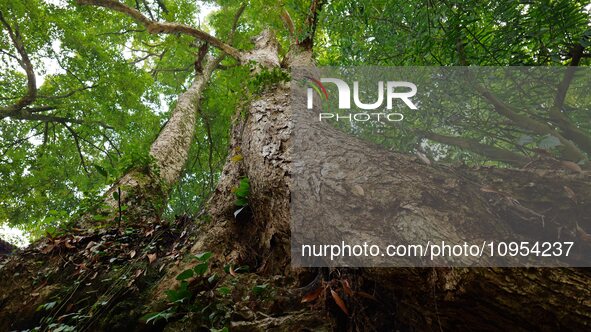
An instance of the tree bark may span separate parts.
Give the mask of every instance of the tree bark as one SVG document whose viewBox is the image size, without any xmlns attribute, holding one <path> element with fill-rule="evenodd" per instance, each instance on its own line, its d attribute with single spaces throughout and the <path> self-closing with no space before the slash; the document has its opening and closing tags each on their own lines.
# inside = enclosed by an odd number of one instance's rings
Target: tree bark
<svg viewBox="0 0 591 332">
<path fill-rule="evenodd" d="M 149 220 L 158 220 L 166 204 L 169 190 L 179 179 L 184 169 L 193 139 L 196 120 L 199 109 L 199 102 L 213 72 L 223 58 L 207 56 L 202 70 L 195 78 L 188 89 L 180 95 L 169 119 L 152 144 L 149 155 L 152 159 L 148 165 L 142 165 L 130 170 L 115 182 L 105 194 L 101 205 L 94 211 L 90 211 L 80 219 L 81 225 L 86 228 L 93 227 L 100 223 L 93 219 L 95 215 L 103 215 L 102 219 L 108 223 L 117 218 L 121 218 L 119 208 L 123 205 L 128 207 L 125 212 L 126 218 L 137 223 L 144 223 Z"/>
</svg>

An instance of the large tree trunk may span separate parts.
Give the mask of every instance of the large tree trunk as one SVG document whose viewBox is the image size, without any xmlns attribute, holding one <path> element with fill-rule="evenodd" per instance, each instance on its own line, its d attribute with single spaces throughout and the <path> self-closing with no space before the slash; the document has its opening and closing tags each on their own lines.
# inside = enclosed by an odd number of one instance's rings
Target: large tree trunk
<svg viewBox="0 0 591 332">
<path fill-rule="evenodd" d="M 219 186 L 210 204 L 210 212 L 218 224 L 212 227 L 217 231 L 203 235 L 192 251 L 213 250 L 221 244 L 230 258 L 258 264 L 259 272 L 295 274 L 304 284 L 306 275 L 301 269 L 290 269 L 290 193 L 302 193 L 320 201 L 325 197 L 360 196 L 352 189 L 360 178 L 379 178 L 391 188 L 387 193 L 365 193 L 364 197 L 354 197 L 366 204 L 395 204 L 392 227 L 399 229 L 398 240 L 413 240 L 421 229 L 436 224 L 442 234 L 456 238 L 476 234 L 506 234 L 520 223 L 532 228 L 539 227 L 540 215 L 534 211 L 543 211 L 545 224 L 539 235 L 544 236 L 556 235 L 560 226 L 574 231 L 574 239 L 584 242 L 582 250 L 589 250 L 584 238 L 591 227 L 591 190 L 589 173 L 579 174 L 553 170 L 520 170 L 487 168 L 477 169 L 425 164 L 415 157 L 392 152 L 361 141 L 317 121 L 316 116 L 298 116 L 296 135 L 290 101 L 290 88 L 286 85 L 278 85 L 266 91 L 250 105 L 247 119 L 234 127 L 232 149 Z M 339 275 L 347 275 L 355 279 L 360 291 L 373 292 L 385 308 L 397 308 L 389 312 L 391 318 L 420 330 L 453 330 L 457 329 L 494 330 L 510 328 L 514 330 L 587 330 L 591 324 L 591 275 L 587 269 L 560 268 L 365 268 L 361 270 L 340 269 Z M 232 190 L 241 176 L 248 176 L 252 185 L 251 207 L 252 219 L 235 221 Z M 351 225 L 344 222 L 355 207 L 340 207 L 316 210 L 318 217 L 326 218 L 325 227 L 312 232 L 321 236 L 334 229 L 350 229 Z M 294 144 L 301 150 L 313 149 L 315 158 L 293 161 Z M 295 171 L 323 175 L 312 182 L 293 182 Z M 353 231 L 371 238 L 373 231 L 361 226 Z M 232 155 L 242 154 L 243 162 L 233 162 Z M 363 306 L 359 304 L 357 318 L 370 313 L 361 313 Z M 379 329 L 389 324 L 378 325 L 375 321 L 371 324 Z M 352 307 L 360 300 L 348 299 Z M 214 233 L 218 241 L 210 239 Z"/>
<path fill-rule="evenodd" d="M 443 233 L 457 231 L 458 239 L 469 232 L 499 232 L 517 222 L 533 222 L 532 211 L 544 211 L 549 230 L 577 219 L 580 227 L 588 230 L 591 216 L 588 203 L 591 193 L 588 174 L 568 174 L 558 171 L 532 171 L 501 169 L 474 169 L 425 165 L 415 157 L 389 152 L 358 140 L 316 121 L 313 116 L 298 119 L 301 132 L 294 136 L 289 85 L 278 85 L 267 90 L 250 105 L 247 119 L 236 124 L 233 130 L 232 148 L 218 188 L 210 203 L 209 211 L 216 223 L 200 236 L 192 252 L 210 250 L 223 254 L 221 259 L 256 265 L 260 273 L 283 273 L 297 277 L 301 285 L 310 280 L 303 269 L 290 269 L 290 190 L 299 185 L 298 192 L 313 196 L 319 191 L 309 183 L 293 183 L 294 172 L 331 170 L 312 185 L 321 186 L 324 197 L 340 196 L 356 184 L 357 175 L 390 174 L 386 182 L 397 189 L 388 191 L 388 201 L 401 205 L 393 223 L 401 226 L 400 239 L 411 238 L 416 231 L 430 223 L 436 223 Z M 380 329 L 399 325 L 376 321 L 378 317 L 397 320 L 402 324 L 421 330 L 460 329 L 493 330 L 510 328 L 516 330 L 585 330 L 591 325 L 590 276 L 588 270 L 557 268 L 367 268 L 360 270 L 340 269 L 339 274 L 351 279 L 360 291 L 373 293 L 381 305 L 367 329 Z M 253 217 L 236 220 L 233 215 L 235 209 L 232 189 L 244 175 L 250 179 L 252 187 L 250 202 Z M 296 168 L 292 159 L 294 144 L 299 144 L 298 149 L 314 149 L 315 157 Z M 328 223 L 337 230 L 349 211 L 345 208 L 318 214 L 329 218 Z M 348 304 L 358 309 L 349 327 L 364 328 L 358 323 L 371 313 L 362 313 L 361 299 L 349 298 Z M 565 185 L 577 194 L 578 200 L 575 204 L 565 190 Z M 382 204 L 378 197 L 368 193 L 365 201 Z M 506 196 L 490 192 L 491 185 Z M 235 162 L 237 153 L 243 155 L 243 161 Z M 522 204 L 515 206 L 507 197 L 517 200 Z M 317 234 L 324 234 L 329 228 L 315 230 Z"/>
</svg>

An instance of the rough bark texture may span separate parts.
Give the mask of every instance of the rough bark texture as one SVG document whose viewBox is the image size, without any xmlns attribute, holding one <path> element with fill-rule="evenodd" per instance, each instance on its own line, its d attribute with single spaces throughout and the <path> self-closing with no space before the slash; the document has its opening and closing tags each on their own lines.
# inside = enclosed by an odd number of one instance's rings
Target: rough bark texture
<svg viewBox="0 0 591 332">
<path fill-rule="evenodd" d="M 394 222 L 401 227 L 400 238 L 414 238 L 424 224 L 437 223 L 446 234 L 456 234 L 460 240 L 464 234 L 499 232 L 515 229 L 520 223 L 529 228 L 539 227 L 541 213 L 546 225 L 540 229 L 541 236 L 555 236 L 558 228 L 563 227 L 573 230 L 575 219 L 586 234 L 590 229 L 589 200 L 591 196 L 588 173 L 580 174 L 551 170 L 474 169 L 441 165 L 424 165 L 417 158 L 385 151 L 352 138 L 319 123 L 312 117 L 304 117 L 305 140 L 296 144 L 310 144 L 307 148 L 314 149 L 316 158 L 305 165 L 306 169 L 315 168 L 323 177 L 300 192 L 316 195 L 321 186 L 324 197 L 348 195 L 354 196 L 360 191 L 352 190 L 359 175 L 389 174 L 391 180 L 388 201 L 397 213 Z M 419 330 L 460 329 L 497 330 L 510 326 L 517 330 L 585 330 L 591 325 L 590 276 L 585 269 L 492 268 L 368 268 L 361 271 L 360 278 L 374 282 L 374 288 L 383 292 L 376 297 L 386 305 L 398 308 L 389 313 L 396 319 Z M 230 237 L 243 256 L 252 257 L 254 253 L 261 254 L 260 270 L 277 271 L 287 268 L 287 260 L 264 260 L 265 256 L 285 257 L 288 249 L 287 238 L 290 177 L 296 170 L 290 157 L 292 141 L 287 135 L 292 127 L 287 87 L 280 85 L 266 92 L 250 106 L 248 120 L 234 129 L 233 153 L 244 153 L 243 165 L 228 162 L 219 188 L 211 205 L 214 218 L 232 220 L 231 188 L 240 176 L 249 176 L 253 185 L 252 207 L 254 217 L 245 224 L 233 224 Z M 331 228 L 339 229 L 339 220 L 350 212 L 345 208 L 332 211 Z M 379 194 L 366 192 L 371 201 L 380 203 Z M 371 231 L 360 228 L 354 231 L 365 231 L 371 238 Z M 569 234 L 579 240 L 585 240 L 578 234 Z M 316 234 L 323 234 L 327 229 L 318 229 Z M 343 275 L 348 270 L 340 269 Z"/>
<path fill-rule="evenodd" d="M 219 63 L 220 59 L 209 58 L 202 73 L 198 73 L 191 86 L 183 93 L 179 97 L 173 113 L 165 126 L 151 147 L 150 154 L 155 158 L 161 177 L 165 184 L 169 186 L 175 183 L 180 176 L 185 166 L 193 137 L 199 102 L 203 91 L 209 80 L 214 69 Z"/>
<path fill-rule="evenodd" d="M 589 204 L 589 174 L 570 174 L 566 171 L 481 169 L 422 164 L 417 158 L 385 151 L 352 138 L 319 123 L 312 117 L 302 119 L 306 124 L 305 141 L 316 153 L 315 163 L 307 164 L 307 168 L 332 169 L 304 192 L 315 195 L 318 186 L 323 187 L 323 195 L 354 195 L 352 179 L 361 174 L 384 173 L 384 166 L 389 171 L 395 190 L 389 192 L 389 201 L 397 204 L 395 222 L 402 225 L 401 238 L 415 236 L 421 223 L 436 222 L 447 233 L 457 232 L 458 239 L 470 228 L 470 232 L 498 232 L 500 228 L 511 228 L 520 222 L 530 227 L 538 227 L 540 216 L 536 211 L 543 212 L 548 232 L 553 233 L 560 225 L 572 227 L 572 221 L 577 219 L 580 227 L 588 231 L 590 223 Z M 389 317 L 418 330 L 461 329 L 493 330 L 511 327 L 517 330 L 577 330 L 588 329 L 591 323 L 590 276 L 586 270 L 574 269 L 496 268 L 368 268 L 360 270 L 337 269 L 340 275 L 355 275 L 361 291 L 374 291 L 375 297 L 389 312 Z M 233 130 L 232 150 L 216 193 L 210 203 L 210 213 L 217 224 L 203 234 L 193 248 L 193 252 L 225 248 L 226 259 L 254 263 L 260 272 L 276 273 L 284 270 L 305 285 L 305 272 L 289 268 L 289 220 L 290 178 L 293 171 L 291 131 L 293 124 L 291 116 L 289 91 L 287 85 L 279 85 L 267 90 L 250 105 L 246 120 L 237 122 Z M 234 209 L 232 190 L 241 176 L 248 176 L 252 185 L 252 218 L 236 221 L 232 214 Z M 336 212 L 331 220 L 338 230 L 339 218 L 348 213 L 346 208 Z M 243 161 L 233 162 L 231 156 L 242 153 Z M 371 325 L 379 330 L 388 324 L 375 322 Z M 575 192 L 578 198 L 573 200 L 565 186 Z M 365 328 L 355 324 L 357 318 L 350 321 L 349 327 Z M 364 193 L 374 201 L 379 195 Z M 347 303 L 353 306 L 357 300 L 349 299 Z M 316 233 L 321 234 L 327 230 L 319 229 Z"/>
</svg>

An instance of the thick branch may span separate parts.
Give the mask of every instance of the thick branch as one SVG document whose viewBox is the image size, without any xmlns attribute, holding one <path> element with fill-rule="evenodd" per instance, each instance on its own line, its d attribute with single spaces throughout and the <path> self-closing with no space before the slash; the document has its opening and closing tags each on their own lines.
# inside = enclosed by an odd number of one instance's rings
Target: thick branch
<svg viewBox="0 0 591 332">
<path fill-rule="evenodd" d="M 490 91 L 479 85 L 476 85 L 476 90 L 492 104 L 497 112 L 509 119 L 522 128 L 530 130 L 543 135 L 551 135 L 557 137 L 565 149 L 565 156 L 566 158 L 574 161 L 587 160 L 587 158 L 582 151 L 569 140 L 564 137 L 554 129 L 548 125 L 526 116 L 519 114 L 514 108 L 500 100 L 493 94 Z"/>
<path fill-rule="evenodd" d="M 456 146 L 463 149 L 469 150 L 473 152 L 492 159 L 510 164 L 514 166 L 521 167 L 525 166 L 529 161 L 526 157 L 514 152 L 500 148 L 480 143 L 474 139 L 455 137 L 446 136 L 430 132 L 419 132 L 419 134 L 431 140 L 450 145 Z"/>
<path fill-rule="evenodd" d="M 152 145 L 150 153 L 156 160 L 160 169 L 160 175 L 165 182 L 170 185 L 177 181 L 183 170 L 189 156 L 189 148 L 192 142 L 197 113 L 199 109 L 199 101 L 206 86 L 210 79 L 213 72 L 224 58 L 225 53 L 215 58 L 208 57 L 197 59 L 201 69 L 190 88 L 179 96 L 176 106 L 170 118 Z M 230 34 L 228 37 L 229 43 L 231 43 L 240 17 L 244 11 L 246 5 L 242 4 L 236 13 Z M 205 65 L 201 65 L 201 61 L 205 61 Z M 207 50 L 207 45 L 202 48 Z"/>
<path fill-rule="evenodd" d="M 228 36 L 228 41 L 226 42 L 230 45 L 234 44 L 233 43 L 235 34 L 239 20 L 244 11 L 246 7 L 246 3 L 242 3 L 241 5 L 235 14 L 233 20 L 232 27 Z"/>
<path fill-rule="evenodd" d="M 173 184 L 180 176 L 185 165 L 193 135 L 193 130 L 196 120 L 196 112 L 198 108 L 198 103 L 204 89 L 208 82 L 213 71 L 222 58 L 219 57 L 215 59 L 208 59 L 204 66 L 202 74 L 196 77 L 189 89 L 180 95 L 176 105 L 169 120 L 152 145 L 150 153 L 155 159 L 160 169 L 160 174 L 163 180 L 168 184 Z"/>
<path fill-rule="evenodd" d="M 225 43 L 219 39 L 205 32 L 183 24 L 164 22 L 157 22 L 146 17 L 138 10 L 130 7 L 117 1 L 111 0 L 77 0 L 77 4 L 88 5 L 92 5 L 111 9 L 127 15 L 146 27 L 147 31 L 152 34 L 165 33 L 165 34 L 180 33 L 192 36 L 204 41 L 217 48 L 228 55 L 238 60 L 242 60 L 242 53 L 237 49 Z"/>
<path fill-rule="evenodd" d="M 92 124 L 108 129 L 112 129 L 114 128 L 102 122 L 98 121 L 89 121 L 85 120 L 62 117 L 49 115 L 35 114 L 28 112 L 20 112 L 12 116 L 10 118 L 21 120 L 48 122 L 66 124 L 70 123 L 90 125 Z"/>
<path fill-rule="evenodd" d="M 205 61 L 205 65 L 198 64 L 202 69 L 193 82 L 189 89 L 180 95 L 170 118 L 154 142 L 151 147 L 150 153 L 155 159 L 160 170 L 160 175 L 166 184 L 170 185 L 176 182 L 180 176 L 185 166 L 194 134 L 197 113 L 199 110 L 199 101 L 206 86 L 210 79 L 213 72 L 226 55 L 222 54 L 216 58 L 208 57 L 205 59 L 198 59 L 198 61 Z M 229 36 L 230 43 L 236 28 L 238 20 L 244 10 L 245 6 L 244 3 L 239 9 L 235 15 L 232 29 Z"/>
<path fill-rule="evenodd" d="M 549 111 L 550 120 L 560 128 L 564 136 L 574 142 L 585 151 L 591 155 L 591 137 L 587 135 L 576 126 L 571 121 L 562 111 L 568 90 L 578 68 L 577 68 L 583 55 L 584 48 L 581 44 L 576 44 L 571 52 L 572 58 L 569 66 L 559 86 L 555 97 L 553 106 Z"/>
<path fill-rule="evenodd" d="M 21 67 L 23 68 L 27 76 L 27 93 L 16 102 L 15 104 L 0 108 L 0 118 L 8 116 L 12 113 L 18 111 L 34 102 L 37 96 L 36 79 L 33 66 L 24 47 L 20 33 L 17 25 L 15 25 L 14 30 L 5 19 L 2 12 L 0 10 L 0 21 L 8 33 L 9 37 L 20 56 L 20 59 L 16 59 Z"/>
<path fill-rule="evenodd" d="M 299 44 L 299 46 L 306 50 L 312 50 L 313 46 L 314 38 L 318 20 L 318 15 L 325 1 L 323 0 L 312 0 L 309 11 L 308 15 L 305 22 L 306 26 L 307 33 L 306 35 Z"/>
</svg>

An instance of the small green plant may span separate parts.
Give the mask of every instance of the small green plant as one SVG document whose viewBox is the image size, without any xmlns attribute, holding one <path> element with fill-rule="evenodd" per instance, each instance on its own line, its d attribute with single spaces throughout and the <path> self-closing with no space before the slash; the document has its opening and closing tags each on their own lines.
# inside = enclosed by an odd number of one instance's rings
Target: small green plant
<svg viewBox="0 0 591 332">
<path fill-rule="evenodd" d="M 268 291 L 269 285 L 267 284 L 262 284 L 258 285 L 255 285 L 252 289 L 253 293 L 256 295 L 263 295 L 264 293 Z"/>
<path fill-rule="evenodd" d="M 176 308 L 174 306 L 163 311 L 154 313 L 150 313 L 146 315 L 145 315 L 140 319 L 146 322 L 146 324 L 152 323 L 153 324 L 163 319 L 167 321 L 168 321 L 169 318 L 173 317 L 176 312 Z"/>
<path fill-rule="evenodd" d="M 238 186 L 234 188 L 234 193 L 236 197 L 235 205 L 239 207 L 242 207 L 248 205 L 248 200 L 250 193 L 250 182 L 248 177 L 244 177 L 240 179 L 239 184 Z"/>
<path fill-rule="evenodd" d="M 229 332 L 229 329 L 226 327 L 225 327 L 221 329 L 212 328 L 211 327 L 210 332 Z"/>
<path fill-rule="evenodd" d="M 191 278 L 195 276 L 203 276 L 207 271 L 209 266 L 208 262 L 212 255 L 212 252 L 206 252 L 199 254 L 192 257 L 200 262 L 194 267 L 186 270 L 182 272 L 178 275 L 176 277 L 177 280 L 185 280 Z"/>
<path fill-rule="evenodd" d="M 43 311 L 48 311 L 52 309 L 56 306 L 57 302 L 55 301 L 51 301 L 53 302 L 50 302 L 40 305 L 36 308 L 36 311 L 40 311 L 45 310 Z"/>
<path fill-rule="evenodd" d="M 204 277 L 209 268 L 209 261 L 213 254 L 210 252 L 204 252 L 191 257 L 198 262 L 194 267 L 183 271 L 176 276 L 176 279 L 181 282 L 178 288 L 166 290 L 165 292 L 167 300 L 173 305 L 163 311 L 150 313 L 143 316 L 142 320 L 146 322 L 155 324 L 158 321 L 163 319 L 167 320 L 172 317 L 178 312 L 180 307 L 187 302 L 193 295 L 189 289 L 189 282 L 186 280 L 195 277 Z"/>
</svg>

